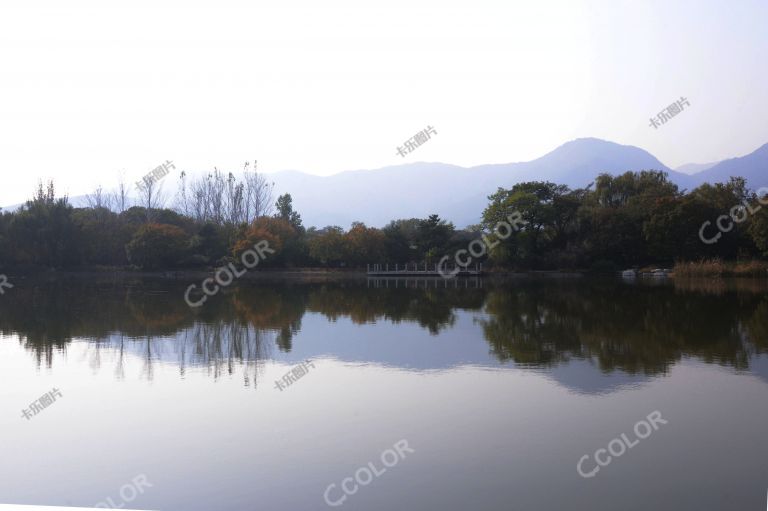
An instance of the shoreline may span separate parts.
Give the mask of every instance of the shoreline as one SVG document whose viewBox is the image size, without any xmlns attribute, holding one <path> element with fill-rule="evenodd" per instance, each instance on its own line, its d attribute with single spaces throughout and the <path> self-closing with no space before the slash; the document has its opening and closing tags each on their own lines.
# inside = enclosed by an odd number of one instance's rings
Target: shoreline
<svg viewBox="0 0 768 511">
<path fill-rule="evenodd" d="M 101 278 L 130 279 L 157 279 L 181 281 L 202 279 L 213 276 L 220 267 L 200 269 L 173 269 L 148 271 L 128 268 L 96 267 L 87 267 L 63 270 L 48 268 L 0 269 L 0 275 L 5 275 L 11 282 L 15 279 L 28 279 L 57 280 Z M 662 275 L 643 267 L 633 276 L 626 276 L 623 271 L 598 272 L 587 270 L 527 270 L 523 271 L 503 270 L 486 270 L 478 275 L 462 275 L 450 278 L 466 279 L 473 278 L 514 278 L 531 277 L 554 278 L 574 278 L 585 277 L 604 278 L 608 277 L 629 280 L 704 279 L 736 278 L 764 280 L 768 275 L 723 273 L 701 274 L 664 270 Z M 274 278 L 287 280 L 307 278 L 338 279 L 436 279 L 445 278 L 433 273 L 400 275 L 384 275 L 370 274 L 364 269 L 338 269 L 303 267 L 301 268 L 270 268 L 247 271 L 237 280 L 254 280 Z"/>
</svg>

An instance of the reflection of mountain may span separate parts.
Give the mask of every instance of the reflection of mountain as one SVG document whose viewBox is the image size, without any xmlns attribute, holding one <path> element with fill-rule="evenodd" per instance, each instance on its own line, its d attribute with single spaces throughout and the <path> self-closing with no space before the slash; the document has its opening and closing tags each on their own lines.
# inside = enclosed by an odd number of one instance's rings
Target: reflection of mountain
<svg viewBox="0 0 768 511">
<path fill-rule="evenodd" d="M 651 376 L 636 374 L 629 374 L 622 371 L 616 371 L 607 373 L 595 370 L 594 364 L 587 360 L 574 360 L 548 369 L 547 376 L 562 386 L 574 391 L 585 394 L 605 394 L 629 387 L 636 387 L 651 380 Z"/>
<path fill-rule="evenodd" d="M 763 380 L 768 383 L 768 354 L 763 354 L 755 356 L 751 359 L 750 364 L 750 372 L 759 378 Z"/>
<path fill-rule="evenodd" d="M 213 376 L 229 372 L 238 364 L 258 370 L 261 361 L 269 358 L 292 363 L 305 358 L 328 356 L 349 362 L 378 364 L 414 370 L 445 369 L 469 364 L 488 367 L 512 366 L 541 371 L 565 386 L 581 392 L 604 392 L 628 385 L 635 385 L 665 373 L 685 356 L 750 372 L 768 380 L 765 359 L 755 355 L 768 352 L 768 285 L 762 281 L 707 283 L 681 281 L 666 285 L 627 284 L 613 281 L 535 279 L 487 280 L 482 288 L 367 288 L 365 281 L 346 280 L 319 283 L 254 281 L 209 300 L 204 307 L 193 311 L 183 302 L 184 283 L 161 281 L 108 283 L 80 281 L 38 284 L 20 282 L 0 311 L 0 333 L 17 333 L 23 345 L 37 356 L 39 363 L 51 364 L 54 350 L 65 350 L 72 340 L 85 339 L 91 343 L 92 363 L 99 366 L 104 349 L 117 356 L 115 372 L 119 377 L 125 355 L 143 358 L 149 377 L 154 363 L 176 364 L 183 373 L 187 367 L 207 367 Z"/>
</svg>

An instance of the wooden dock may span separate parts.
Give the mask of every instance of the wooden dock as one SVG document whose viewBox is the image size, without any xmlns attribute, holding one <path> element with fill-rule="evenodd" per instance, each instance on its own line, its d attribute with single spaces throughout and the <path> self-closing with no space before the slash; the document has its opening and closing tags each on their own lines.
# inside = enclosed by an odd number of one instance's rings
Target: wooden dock
<svg viewBox="0 0 768 511">
<path fill-rule="evenodd" d="M 425 262 L 423 265 L 419 264 L 394 265 L 384 264 L 367 264 L 367 275 L 372 276 L 401 277 L 440 277 L 445 278 L 475 276 L 479 276 L 483 274 L 482 264 L 475 264 L 474 268 L 468 267 L 442 267 L 442 274 L 437 264 L 428 266 Z"/>
<path fill-rule="evenodd" d="M 484 279 L 478 276 L 471 278 L 448 278 L 444 279 L 431 276 L 424 277 L 422 273 L 419 277 L 396 276 L 369 276 L 367 280 L 367 288 L 377 288 L 434 289 L 456 289 L 460 288 L 469 289 L 482 289 Z"/>
</svg>

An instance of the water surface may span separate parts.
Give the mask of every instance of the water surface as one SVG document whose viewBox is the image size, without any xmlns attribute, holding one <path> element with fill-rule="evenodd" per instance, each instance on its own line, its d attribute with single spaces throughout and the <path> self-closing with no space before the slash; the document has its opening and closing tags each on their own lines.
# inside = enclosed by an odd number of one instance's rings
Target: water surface
<svg viewBox="0 0 768 511">
<path fill-rule="evenodd" d="M 322 495 L 333 484 L 332 499 L 343 497 L 339 484 L 402 439 L 414 451 L 348 498 L 337 510 L 680 510 L 763 509 L 768 481 L 768 285 L 763 281 L 634 281 L 575 278 L 519 278 L 506 280 L 263 280 L 245 282 L 192 311 L 182 299 L 187 283 L 164 280 L 18 280 L 0 302 L 0 503 L 93 506 L 109 497 L 119 503 L 120 488 L 142 473 L 152 485 L 126 507 L 138 509 L 187 510 L 330 509 Z M 589 479 L 578 475 L 577 462 L 587 454 L 586 471 L 596 466 L 592 455 L 656 410 L 667 422 Z M 28 420 L 21 410 L 55 387 L 63 396 Z M 285 374 L 309 359 L 314 367 L 290 384 L 280 383 Z"/>
</svg>

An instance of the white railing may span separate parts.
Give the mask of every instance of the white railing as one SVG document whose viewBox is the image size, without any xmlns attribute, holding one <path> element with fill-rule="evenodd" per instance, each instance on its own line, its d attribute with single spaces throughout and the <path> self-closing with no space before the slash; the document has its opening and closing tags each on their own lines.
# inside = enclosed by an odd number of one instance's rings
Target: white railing
<svg viewBox="0 0 768 511">
<path fill-rule="evenodd" d="M 372 274 L 384 274 L 413 273 L 436 274 L 441 274 L 437 264 L 429 265 L 426 263 L 411 263 L 403 265 L 395 264 L 391 269 L 389 264 L 367 264 L 367 273 Z M 442 274 L 450 275 L 457 267 L 460 273 L 478 273 L 482 272 L 482 263 L 475 263 L 474 268 L 456 266 L 452 267 L 442 266 Z"/>
</svg>

